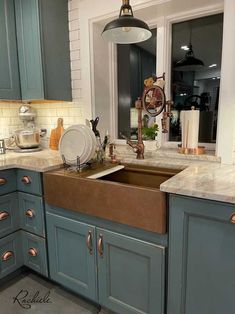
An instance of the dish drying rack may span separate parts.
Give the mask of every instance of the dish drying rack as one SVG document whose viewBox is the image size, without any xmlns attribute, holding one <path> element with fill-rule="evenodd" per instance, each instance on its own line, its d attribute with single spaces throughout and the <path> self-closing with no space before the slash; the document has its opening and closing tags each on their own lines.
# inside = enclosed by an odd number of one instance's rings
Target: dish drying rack
<svg viewBox="0 0 235 314">
<path fill-rule="evenodd" d="M 76 161 L 76 165 L 71 165 L 66 162 L 66 159 L 64 155 L 62 155 L 63 167 L 66 170 L 72 172 L 81 172 L 92 165 L 93 162 L 91 161 L 89 161 L 85 163 L 81 163 L 80 160 L 80 156 L 77 156 Z"/>
</svg>

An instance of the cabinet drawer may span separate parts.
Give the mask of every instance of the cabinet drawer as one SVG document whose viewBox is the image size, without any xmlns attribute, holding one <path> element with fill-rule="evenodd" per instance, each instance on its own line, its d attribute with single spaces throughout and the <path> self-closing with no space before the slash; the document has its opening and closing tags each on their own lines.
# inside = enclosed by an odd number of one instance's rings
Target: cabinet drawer
<svg viewBox="0 0 235 314">
<path fill-rule="evenodd" d="M 21 224 L 21 228 L 25 230 L 26 231 L 31 232 L 37 235 L 45 237 L 44 209 L 42 197 L 41 197 L 20 192 L 18 193 L 19 201 L 19 208 Z"/>
<path fill-rule="evenodd" d="M 20 228 L 20 220 L 19 216 L 18 199 L 16 191 L 15 193 L 8 194 L 0 197 L 0 238 L 6 235 L 15 231 Z"/>
<path fill-rule="evenodd" d="M 41 174 L 38 172 L 27 170 L 22 169 L 18 169 L 17 172 L 17 189 L 20 191 L 24 192 L 38 195 L 42 195 L 42 189 L 41 178 Z"/>
<path fill-rule="evenodd" d="M 22 232 L 22 245 L 23 259 L 24 265 L 45 276 L 48 276 L 47 257 L 45 239 L 42 238 L 38 236 L 28 233 L 24 231 L 20 231 Z"/>
<path fill-rule="evenodd" d="M 0 278 L 2 278 L 7 275 L 16 270 L 23 265 L 22 261 L 21 248 L 21 244 L 20 231 L 19 231 L 12 234 L 1 239 L 0 240 Z"/>
<path fill-rule="evenodd" d="M 1 195 L 16 191 L 17 188 L 16 183 L 16 173 L 15 169 L 10 169 L 12 170 L 4 170 L 0 171 L 0 195 Z"/>
</svg>

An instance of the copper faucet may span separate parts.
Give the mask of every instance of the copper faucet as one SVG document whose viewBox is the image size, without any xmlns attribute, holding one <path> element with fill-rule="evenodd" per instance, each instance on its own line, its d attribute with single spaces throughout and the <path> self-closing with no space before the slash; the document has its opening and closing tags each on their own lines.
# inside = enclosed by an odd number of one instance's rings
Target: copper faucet
<svg viewBox="0 0 235 314">
<path fill-rule="evenodd" d="M 135 107 L 138 111 L 138 139 L 137 143 L 133 143 L 131 140 L 126 138 L 126 143 L 133 148 L 133 151 L 137 154 L 136 158 L 139 159 L 144 159 L 144 144 L 142 138 L 142 111 L 143 109 L 142 102 L 141 98 L 137 98 L 139 99 L 135 101 Z"/>
</svg>

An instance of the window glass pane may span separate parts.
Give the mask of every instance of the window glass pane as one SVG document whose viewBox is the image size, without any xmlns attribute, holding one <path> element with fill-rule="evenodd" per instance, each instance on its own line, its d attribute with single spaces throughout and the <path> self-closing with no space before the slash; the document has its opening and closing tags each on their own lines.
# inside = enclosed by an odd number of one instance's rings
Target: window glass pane
<svg viewBox="0 0 235 314">
<path fill-rule="evenodd" d="M 130 138 L 136 138 L 137 130 L 137 121 L 134 112 L 130 109 L 135 107 L 135 102 L 140 96 L 141 98 L 144 88 L 144 80 L 149 77 L 156 74 L 156 38 L 157 30 L 153 28 L 152 32 L 153 36 L 148 40 L 141 43 L 126 45 L 117 45 L 117 53 L 118 85 L 118 138 L 121 138 L 119 133 L 121 133 Z"/>
<path fill-rule="evenodd" d="M 172 98 L 174 102 L 174 106 L 172 111 L 173 115 L 171 119 L 169 141 L 181 141 L 180 120 L 180 110 L 189 110 L 193 106 L 200 110 L 199 138 L 199 142 L 208 143 L 212 143 L 216 142 L 217 119 L 220 81 L 222 46 L 223 20 L 223 14 L 209 16 L 180 23 L 173 24 L 172 29 L 172 82 L 171 86 Z M 195 65 L 201 61 L 204 63 L 205 66 Z M 198 60 L 192 59 L 189 60 L 188 56 L 196 58 Z M 191 42 L 192 51 L 189 51 Z"/>
</svg>

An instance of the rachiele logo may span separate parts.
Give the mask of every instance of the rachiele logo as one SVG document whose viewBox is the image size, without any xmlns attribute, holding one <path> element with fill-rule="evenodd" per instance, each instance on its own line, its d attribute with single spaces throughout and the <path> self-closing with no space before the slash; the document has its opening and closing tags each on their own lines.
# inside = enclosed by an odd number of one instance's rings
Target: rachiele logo
<svg viewBox="0 0 235 314">
<path fill-rule="evenodd" d="M 32 304 L 41 303 L 45 304 L 49 304 L 53 302 L 51 300 L 50 297 L 50 291 L 49 291 L 44 294 L 41 294 L 41 296 L 39 290 L 32 294 L 29 293 L 28 290 L 23 290 L 23 289 L 14 297 L 13 298 L 13 303 L 16 303 L 21 307 L 25 309 L 31 309 Z"/>
</svg>

